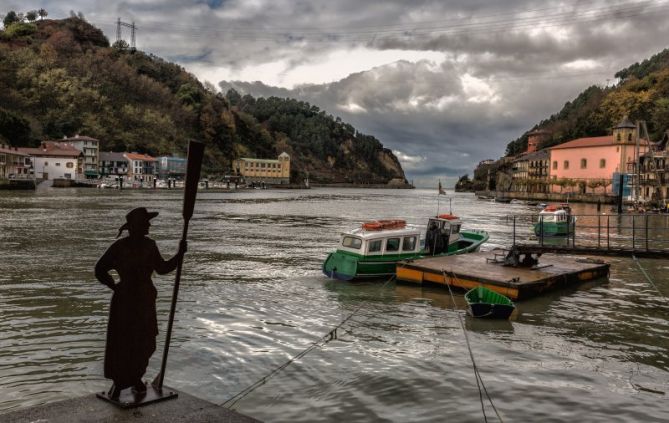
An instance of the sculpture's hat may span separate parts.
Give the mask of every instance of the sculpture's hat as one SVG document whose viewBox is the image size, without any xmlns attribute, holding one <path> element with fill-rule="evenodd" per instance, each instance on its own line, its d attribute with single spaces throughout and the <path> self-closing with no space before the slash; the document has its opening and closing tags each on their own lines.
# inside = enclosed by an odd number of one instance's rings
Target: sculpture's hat
<svg viewBox="0 0 669 423">
<path fill-rule="evenodd" d="M 133 226 L 145 223 L 159 214 L 158 212 L 148 212 L 145 207 L 139 207 L 130 211 L 126 216 L 126 223 L 120 227 L 117 237 L 118 238 L 124 230 L 126 230 Z"/>
</svg>

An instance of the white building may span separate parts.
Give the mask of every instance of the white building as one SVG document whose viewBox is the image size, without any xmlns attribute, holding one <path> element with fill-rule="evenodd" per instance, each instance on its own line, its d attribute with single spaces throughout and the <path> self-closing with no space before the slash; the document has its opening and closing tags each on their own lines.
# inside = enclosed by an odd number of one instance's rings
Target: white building
<svg viewBox="0 0 669 423">
<path fill-rule="evenodd" d="M 37 148 L 19 148 L 19 151 L 30 156 L 30 161 L 35 177 L 34 178 L 47 180 L 52 179 L 78 179 L 84 177 L 77 172 L 81 167 L 84 157 L 81 151 L 68 144 L 46 141 Z"/>
<path fill-rule="evenodd" d="M 77 134 L 73 137 L 68 138 L 64 137 L 62 141 L 53 141 L 59 144 L 67 144 L 77 149 L 83 153 L 82 167 L 76 172 L 82 174 L 87 178 L 96 178 L 100 175 L 99 161 L 100 163 L 99 148 L 99 140 L 85 136 L 81 136 Z"/>
</svg>

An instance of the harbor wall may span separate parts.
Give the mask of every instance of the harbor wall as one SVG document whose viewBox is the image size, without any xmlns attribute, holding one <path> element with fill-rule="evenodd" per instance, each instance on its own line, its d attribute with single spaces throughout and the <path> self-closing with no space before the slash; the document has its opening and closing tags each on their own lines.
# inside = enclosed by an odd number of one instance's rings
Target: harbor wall
<svg viewBox="0 0 669 423">
<path fill-rule="evenodd" d="M 596 194 L 568 193 L 539 193 L 515 192 L 477 191 L 474 193 L 478 196 L 485 196 L 497 198 L 514 199 L 528 201 L 555 202 L 568 202 L 591 203 L 612 204 L 616 203 L 617 197 L 612 195 Z"/>
</svg>

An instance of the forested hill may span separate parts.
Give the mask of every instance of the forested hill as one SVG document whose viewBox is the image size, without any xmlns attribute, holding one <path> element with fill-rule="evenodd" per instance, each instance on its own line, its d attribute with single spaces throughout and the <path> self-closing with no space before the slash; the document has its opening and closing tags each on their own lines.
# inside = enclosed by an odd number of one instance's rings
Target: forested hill
<svg viewBox="0 0 669 423">
<path fill-rule="evenodd" d="M 640 120 L 646 121 L 651 139 L 655 142 L 665 130 L 669 129 L 669 48 L 640 63 L 636 63 L 614 74 L 619 80 L 616 86 L 605 88 L 591 86 L 584 91 L 574 100 L 565 104 L 561 111 L 536 125 L 533 129 L 544 129 L 552 132 L 552 138 L 546 141 L 540 148 L 548 147 L 581 137 L 609 135 L 612 127 L 627 116 L 633 121 Z M 527 146 L 527 134 L 507 144 L 506 155 L 515 155 L 525 151 Z"/>
<path fill-rule="evenodd" d="M 0 142 L 16 146 L 34 146 L 44 139 L 57 139 L 78 134 L 94 137 L 101 141 L 101 149 L 107 151 L 135 151 L 153 155 L 184 154 L 188 139 L 202 140 L 207 144 L 205 168 L 209 173 L 222 173 L 230 170 L 232 160 L 241 157 L 276 158 L 283 150 L 290 154 L 294 178 L 297 182 L 307 173 L 316 182 L 386 183 L 393 179 L 404 180 L 404 173 L 396 157 L 373 137 L 360 134 L 351 126 L 306 103 L 290 99 L 242 97 L 234 92 L 219 94 L 211 84 L 203 84 L 181 67 L 152 55 L 130 49 L 123 41 L 112 46 L 100 30 L 87 23 L 83 18 L 74 16 L 68 19 L 10 23 L 0 34 Z"/>
</svg>

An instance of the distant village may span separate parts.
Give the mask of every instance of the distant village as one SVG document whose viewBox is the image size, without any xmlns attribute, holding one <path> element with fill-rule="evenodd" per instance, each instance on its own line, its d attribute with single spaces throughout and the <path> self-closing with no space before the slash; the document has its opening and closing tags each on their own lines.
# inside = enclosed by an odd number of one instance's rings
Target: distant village
<svg viewBox="0 0 669 423">
<path fill-rule="evenodd" d="M 526 200 L 575 201 L 611 203 L 621 194 L 625 200 L 666 208 L 669 197 L 669 130 L 665 132 L 663 138 L 655 142 L 641 136 L 642 123 L 634 123 L 626 117 L 613 128 L 611 135 L 576 139 L 545 149 L 538 149 L 552 134 L 544 130 L 534 130 L 528 134 L 527 150 L 520 155 L 493 160 L 485 160 L 479 163 L 474 173 L 473 187 L 479 195 Z"/>
<path fill-rule="evenodd" d="M 132 152 L 103 152 L 99 150 L 100 140 L 86 136 L 76 135 L 58 140 L 43 141 L 40 146 L 35 148 L 17 147 L 0 144 L 0 188 L 33 188 L 39 184 L 46 182 L 56 187 L 89 186 L 116 188 L 169 188 L 181 186 L 186 173 L 186 157 L 165 156 L 153 157 L 147 154 Z M 284 152 L 274 159 L 241 158 L 233 162 L 233 171 L 231 175 L 222 175 L 217 179 L 228 188 L 249 185 L 267 186 L 272 185 L 285 185 L 290 183 L 290 156 Z"/>
</svg>

